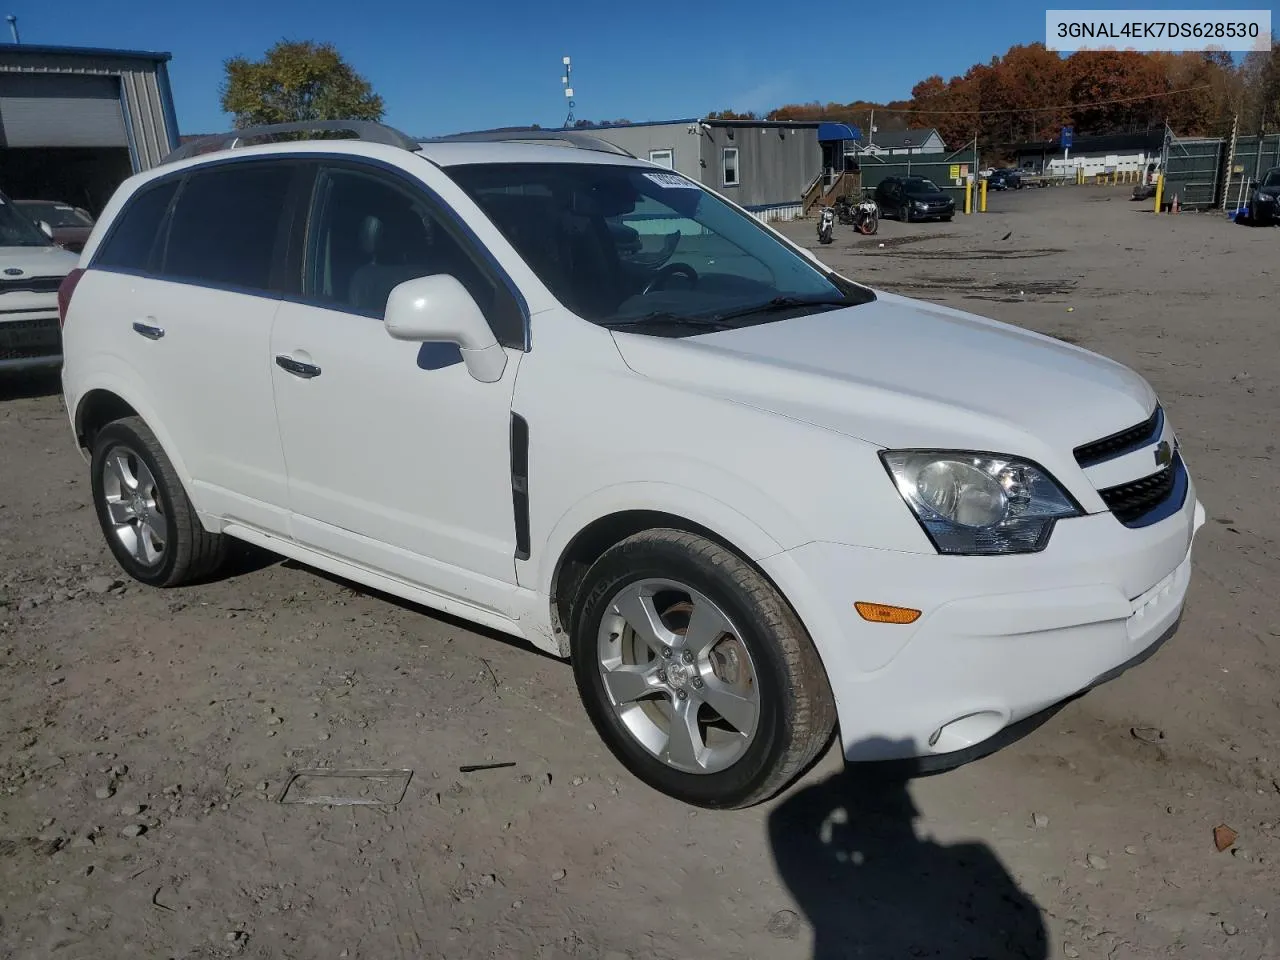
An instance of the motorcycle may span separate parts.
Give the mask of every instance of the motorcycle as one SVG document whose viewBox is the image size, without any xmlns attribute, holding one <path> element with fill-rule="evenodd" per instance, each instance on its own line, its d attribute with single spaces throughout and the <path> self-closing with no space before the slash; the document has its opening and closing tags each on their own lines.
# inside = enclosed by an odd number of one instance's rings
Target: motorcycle
<svg viewBox="0 0 1280 960">
<path fill-rule="evenodd" d="M 840 196 L 835 202 L 834 206 L 838 219 L 842 224 L 851 225 L 860 233 L 864 235 L 871 235 L 877 232 L 878 228 L 879 212 L 878 206 L 870 195 L 866 195 L 858 204 L 853 204 L 848 196 Z"/>
<path fill-rule="evenodd" d="M 868 195 L 854 207 L 854 228 L 863 235 L 873 235 L 878 231 L 879 209 L 875 200 Z"/>
<path fill-rule="evenodd" d="M 817 227 L 818 233 L 818 239 L 821 244 L 828 244 L 832 242 L 832 234 L 835 218 L 835 214 L 832 207 L 826 206 L 822 208 L 819 218 Z"/>
</svg>

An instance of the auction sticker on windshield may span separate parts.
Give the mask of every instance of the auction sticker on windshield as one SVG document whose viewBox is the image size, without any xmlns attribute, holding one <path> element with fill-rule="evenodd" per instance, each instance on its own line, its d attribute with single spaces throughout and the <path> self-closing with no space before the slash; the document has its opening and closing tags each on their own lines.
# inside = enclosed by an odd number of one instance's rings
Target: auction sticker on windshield
<svg viewBox="0 0 1280 960">
<path fill-rule="evenodd" d="M 649 173 L 647 172 L 642 175 L 660 186 L 671 188 L 698 189 L 696 184 L 683 177 L 676 174 L 662 173 Z"/>
</svg>

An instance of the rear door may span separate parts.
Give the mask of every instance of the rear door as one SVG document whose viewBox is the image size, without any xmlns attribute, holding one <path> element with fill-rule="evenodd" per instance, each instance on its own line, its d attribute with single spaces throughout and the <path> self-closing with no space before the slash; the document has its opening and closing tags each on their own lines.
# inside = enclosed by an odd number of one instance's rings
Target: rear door
<svg viewBox="0 0 1280 960">
<path fill-rule="evenodd" d="M 77 292 L 77 300 L 96 303 L 91 321 L 100 340 L 96 353 L 110 355 L 139 389 L 147 418 L 191 476 L 191 497 L 201 512 L 282 535 L 288 528 L 287 484 L 272 394 L 270 329 L 279 301 L 280 256 L 286 233 L 282 226 L 300 166 L 288 160 L 233 160 L 194 168 L 184 176 L 142 188 L 113 226 Z"/>
</svg>

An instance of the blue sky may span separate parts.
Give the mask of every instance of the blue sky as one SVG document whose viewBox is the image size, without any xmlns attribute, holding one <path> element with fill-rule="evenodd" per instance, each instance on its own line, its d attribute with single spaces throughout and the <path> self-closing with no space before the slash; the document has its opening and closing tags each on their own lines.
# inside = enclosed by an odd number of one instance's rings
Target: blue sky
<svg viewBox="0 0 1280 960">
<path fill-rule="evenodd" d="M 279 38 L 331 41 L 386 99 L 388 122 L 418 136 L 533 122 L 548 126 L 563 122 L 566 108 L 559 79 L 563 54 L 572 55 L 578 119 L 680 119 L 719 109 L 762 110 L 788 102 L 906 99 L 913 84 L 932 72 L 948 77 L 1017 43 L 1044 39 L 1044 7 L 1020 3 L 977 6 L 990 14 L 969 27 L 954 22 L 962 4 L 934 2 L 836 5 L 825 19 L 816 8 L 773 0 L 737 0 L 731 3 L 577 2 L 490 0 L 468 3 L 311 0 L 224 0 L 214 3 L 185 0 L 8 0 L 6 12 L 17 14 L 23 42 L 168 51 L 180 127 L 184 133 L 215 132 L 230 126 L 217 102 L 224 58 L 236 55 L 258 57 Z M 1182 7 L 1243 7 L 1248 3 L 1193 2 Z M 1137 6 L 1099 3 L 1094 8 Z"/>
</svg>

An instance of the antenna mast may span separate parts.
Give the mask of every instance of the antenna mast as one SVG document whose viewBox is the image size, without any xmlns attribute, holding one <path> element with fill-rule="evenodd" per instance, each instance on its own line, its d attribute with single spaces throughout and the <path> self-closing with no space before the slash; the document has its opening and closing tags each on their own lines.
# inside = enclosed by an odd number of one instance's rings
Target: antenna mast
<svg viewBox="0 0 1280 960">
<path fill-rule="evenodd" d="M 574 112 L 575 104 L 573 87 L 571 85 L 571 77 L 572 65 L 570 56 L 564 56 L 562 60 L 564 71 L 562 78 L 562 83 L 568 106 L 568 113 L 564 123 L 564 127 L 572 127 L 575 121 Z"/>
</svg>

